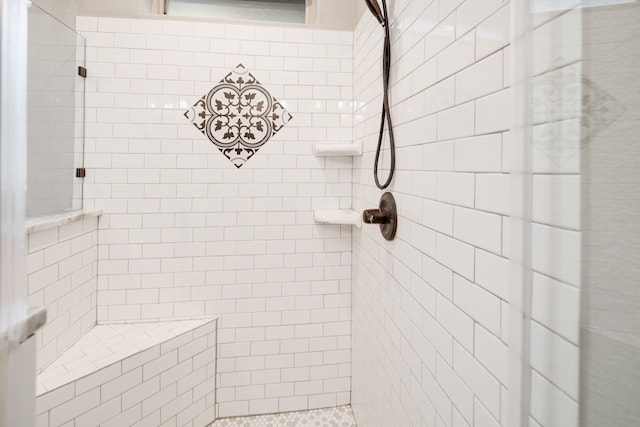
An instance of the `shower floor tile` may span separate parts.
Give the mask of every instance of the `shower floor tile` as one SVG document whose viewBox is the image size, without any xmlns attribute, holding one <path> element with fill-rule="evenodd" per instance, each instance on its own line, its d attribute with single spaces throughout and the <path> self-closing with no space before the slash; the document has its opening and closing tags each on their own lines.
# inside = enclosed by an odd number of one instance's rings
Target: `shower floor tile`
<svg viewBox="0 0 640 427">
<path fill-rule="evenodd" d="M 350 406 L 342 406 L 340 407 L 276 414 L 220 419 L 211 424 L 211 427 L 356 427 L 356 423 Z"/>
</svg>

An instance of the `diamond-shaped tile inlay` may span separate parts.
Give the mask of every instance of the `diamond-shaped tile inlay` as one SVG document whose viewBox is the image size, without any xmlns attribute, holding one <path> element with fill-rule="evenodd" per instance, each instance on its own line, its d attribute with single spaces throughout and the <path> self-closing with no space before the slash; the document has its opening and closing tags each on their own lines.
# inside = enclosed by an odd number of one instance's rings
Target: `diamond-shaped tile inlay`
<svg viewBox="0 0 640 427">
<path fill-rule="evenodd" d="M 235 69 L 230 72 L 215 86 L 183 114 L 199 130 L 238 168 L 242 166 L 272 137 L 284 126 L 290 121 L 292 117 L 278 100 L 273 97 L 249 71 L 240 63 Z"/>
</svg>

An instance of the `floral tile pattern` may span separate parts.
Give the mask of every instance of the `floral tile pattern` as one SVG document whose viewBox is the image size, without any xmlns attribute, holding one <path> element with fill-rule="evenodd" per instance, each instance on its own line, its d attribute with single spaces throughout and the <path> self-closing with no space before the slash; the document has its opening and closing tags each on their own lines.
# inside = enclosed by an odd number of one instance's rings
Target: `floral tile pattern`
<svg viewBox="0 0 640 427">
<path fill-rule="evenodd" d="M 277 99 L 273 97 L 249 71 L 240 64 L 230 72 L 215 86 L 183 114 L 200 131 L 238 168 L 244 165 L 262 146 L 291 120 L 292 116 Z"/>
<path fill-rule="evenodd" d="M 577 156 L 579 152 L 599 134 L 626 112 L 626 108 L 615 98 L 575 69 L 563 69 L 542 77 L 534 78 L 532 90 L 534 133 L 533 138 L 534 147 L 543 153 L 557 166 L 562 166 Z"/>
<path fill-rule="evenodd" d="M 211 424 L 210 427 L 356 427 L 355 420 L 350 406 L 342 406 L 340 407 L 276 414 L 220 419 Z"/>
</svg>

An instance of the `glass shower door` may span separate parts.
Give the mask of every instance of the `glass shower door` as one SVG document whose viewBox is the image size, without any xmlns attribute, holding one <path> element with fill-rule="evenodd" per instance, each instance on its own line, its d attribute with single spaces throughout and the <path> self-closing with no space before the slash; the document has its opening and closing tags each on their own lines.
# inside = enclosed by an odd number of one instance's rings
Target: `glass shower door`
<svg viewBox="0 0 640 427">
<path fill-rule="evenodd" d="M 590 1 L 583 9 L 583 72 L 586 89 L 584 99 L 582 166 L 582 279 L 580 365 L 580 425 L 584 427 L 623 427 L 640 425 L 640 143 L 640 3 L 632 1 Z"/>
<path fill-rule="evenodd" d="M 520 190 L 522 211 L 521 248 L 514 246 L 514 252 L 522 255 L 519 303 L 523 320 L 516 328 L 521 344 L 519 388 L 523 398 L 511 404 L 520 405 L 517 426 L 566 427 L 624 427 L 640 425 L 640 245 L 640 225 L 637 221 L 640 205 L 640 2 L 633 0 L 530 0 L 514 15 L 522 41 L 513 54 L 525 63 L 518 76 L 523 82 L 516 104 L 521 103 L 522 139 L 514 143 L 522 148 L 522 180 Z"/>
<path fill-rule="evenodd" d="M 27 19 L 26 2 L 18 0 L 0 0 L 0 103 L 0 427 L 31 426 L 35 424 L 35 342 L 27 338 L 30 334 L 27 324 L 25 254 L 26 123 L 26 51 Z"/>
</svg>

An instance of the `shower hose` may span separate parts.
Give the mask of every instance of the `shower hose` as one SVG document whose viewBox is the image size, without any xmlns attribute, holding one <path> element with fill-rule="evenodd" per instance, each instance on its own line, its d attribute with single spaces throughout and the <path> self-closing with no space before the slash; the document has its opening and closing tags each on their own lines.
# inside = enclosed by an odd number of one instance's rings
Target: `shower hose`
<svg viewBox="0 0 640 427">
<path fill-rule="evenodd" d="M 390 113 L 389 96 L 389 80 L 391 60 L 390 33 L 387 7 L 386 0 L 382 0 L 383 12 L 383 20 L 382 25 L 385 31 L 383 59 L 382 63 L 383 69 L 383 101 L 377 147 L 374 163 L 374 178 L 376 185 L 379 189 L 385 189 L 391 184 L 395 169 L 395 145 L 392 122 Z M 389 136 L 390 156 L 390 167 L 388 176 L 384 183 L 381 184 L 378 175 L 380 157 L 384 135 L 385 121 L 387 126 Z"/>
</svg>

